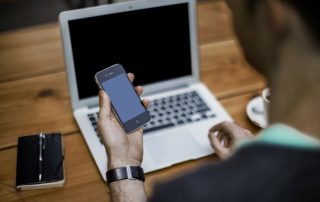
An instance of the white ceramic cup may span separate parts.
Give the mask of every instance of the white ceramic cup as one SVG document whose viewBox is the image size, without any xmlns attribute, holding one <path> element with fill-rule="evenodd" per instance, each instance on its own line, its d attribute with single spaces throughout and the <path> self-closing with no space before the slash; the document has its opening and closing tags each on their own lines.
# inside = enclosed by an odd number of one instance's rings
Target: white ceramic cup
<svg viewBox="0 0 320 202">
<path fill-rule="evenodd" d="M 262 92 L 262 96 L 261 96 L 263 100 L 264 112 L 264 116 L 266 121 L 266 125 L 268 125 L 269 121 L 269 117 L 270 103 L 270 90 L 269 88 L 265 88 Z"/>
</svg>

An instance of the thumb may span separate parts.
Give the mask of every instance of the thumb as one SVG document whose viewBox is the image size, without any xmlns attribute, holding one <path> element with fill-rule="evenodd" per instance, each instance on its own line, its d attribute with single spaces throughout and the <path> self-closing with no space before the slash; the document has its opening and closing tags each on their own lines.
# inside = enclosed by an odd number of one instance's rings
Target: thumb
<svg viewBox="0 0 320 202">
<path fill-rule="evenodd" d="M 102 90 L 100 90 L 99 93 L 99 105 L 100 107 L 99 118 L 103 118 L 110 117 L 111 113 L 111 102 L 109 96 Z"/>
</svg>

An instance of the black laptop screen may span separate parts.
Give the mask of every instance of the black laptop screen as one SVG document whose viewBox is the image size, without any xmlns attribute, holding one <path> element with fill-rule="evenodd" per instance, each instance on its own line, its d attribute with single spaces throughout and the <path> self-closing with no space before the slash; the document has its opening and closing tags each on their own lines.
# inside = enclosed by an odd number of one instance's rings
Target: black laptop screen
<svg viewBox="0 0 320 202">
<path fill-rule="evenodd" d="M 103 69 L 116 63 L 122 64 L 127 72 L 133 72 L 136 77 L 134 85 L 143 85 L 190 75 L 192 74 L 188 7 L 188 3 L 174 5 L 159 7 L 94 17 L 69 21 L 71 40 L 79 98 L 82 99 L 91 97 L 97 95 L 98 89 L 94 79 L 95 73 Z"/>
</svg>

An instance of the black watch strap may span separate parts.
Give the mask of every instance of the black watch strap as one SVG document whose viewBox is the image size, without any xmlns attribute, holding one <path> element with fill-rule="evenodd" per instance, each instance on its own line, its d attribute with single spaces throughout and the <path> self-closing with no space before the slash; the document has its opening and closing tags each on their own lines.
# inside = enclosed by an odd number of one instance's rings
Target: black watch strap
<svg viewBox="0 0 320 202">
<path fill-rule="evenodd" d="M 107 181 L 109 184 L 116 181 L 128 179 L 135 179 L 143 181 L 145 181 L 144 173 L 143 169 L 139 166 L 131 166 L 127 165 L 129 166 L 112 169 L 107 171 L 106 175 Z"/>
</svg>

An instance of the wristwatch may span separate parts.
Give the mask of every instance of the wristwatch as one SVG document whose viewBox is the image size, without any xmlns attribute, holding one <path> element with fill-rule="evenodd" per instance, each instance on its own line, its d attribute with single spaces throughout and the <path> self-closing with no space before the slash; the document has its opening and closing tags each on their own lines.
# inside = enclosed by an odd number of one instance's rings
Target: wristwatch
<svg viewBox="0 0 320 202">
<path fill-rule="evenodd" d="M 106 175 L 107 181 L 109 184 L 116 181 L 129 179 L 131 180 L 135 179 L 138 180 L 145 181 L 144 173 L 143 169 L 139 166 L 134 166 L 126 165 L 128 166 L 112 169 L 107 171 Z"/>
</svg>

